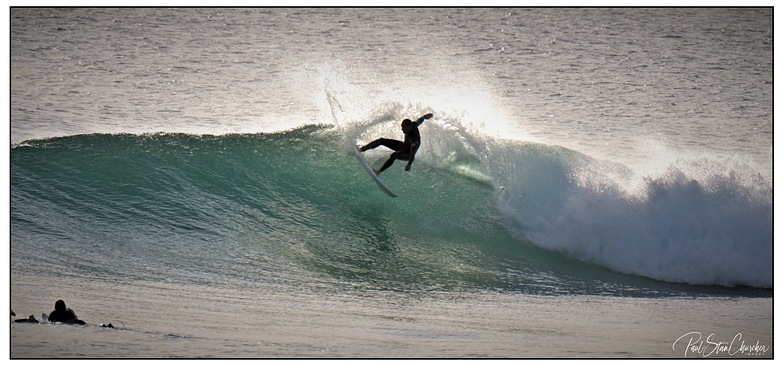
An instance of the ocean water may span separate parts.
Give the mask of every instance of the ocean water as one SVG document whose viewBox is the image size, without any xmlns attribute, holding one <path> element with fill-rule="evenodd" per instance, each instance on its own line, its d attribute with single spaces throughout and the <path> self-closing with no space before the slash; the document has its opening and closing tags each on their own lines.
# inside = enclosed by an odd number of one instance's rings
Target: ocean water
<svg viewBox="0 0 784 366">
<path fill-rule="evenodd" d="M 513 8 L 363 9 L 323 8 L 81 9 L 11 8 L 10 306 L 20 316 L 48 314 L 60 298 L 91 326 L 10 323 L 11 358 L 320 357 L 773 357 L 772 9 L 579 9 Z M 381 177 L 399 197 L 394 200 L 381 193 L 351 155 L 353 146 L 380 137 L 402 138 L 399 121 L 432 112 L 435 116 L 420 127 L 423 143 L 410 173 L 398 162 Z M 378 167 L 390 152 L 379 148 L 364 155 Z M 97 328 L 110 321 L 117 329 Z"/>
</svg>

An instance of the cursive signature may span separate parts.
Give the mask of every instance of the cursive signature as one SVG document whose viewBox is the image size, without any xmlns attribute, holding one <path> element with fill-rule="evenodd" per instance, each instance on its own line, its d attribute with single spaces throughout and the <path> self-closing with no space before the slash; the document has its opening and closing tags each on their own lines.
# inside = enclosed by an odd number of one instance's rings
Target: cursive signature
<svg viewBox="0 0 784 366">
<path fill-rule="evenodd" d="M 738 333 L 728 342 L 718 340 L 713 332 L 703 340 L 703 335 L 699 332 L 689 332 L 676 339 L 672 346 L 674 352 L 677 346 L 684 346 L 684 357 L 688 357 L 690 353 L 693 354 L 698 354 L 703 357 L 718 356 L 763 356 L 770 350 L 770 346 L 765 345 L 761 345 L 759 341 L 753 344 L 747 344 L 743 338 L 742 333 Z"/>
</svg>

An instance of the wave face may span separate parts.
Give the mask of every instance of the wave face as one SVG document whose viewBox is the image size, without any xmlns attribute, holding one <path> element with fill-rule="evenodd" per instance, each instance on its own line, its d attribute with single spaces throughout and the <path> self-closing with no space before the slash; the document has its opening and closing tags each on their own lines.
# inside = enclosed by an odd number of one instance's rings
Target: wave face
<svg viewBox="0 0 784 366">
<path fill-rule="evenodd" d="M 605 163 L 562 147 L 505 141 L 473 135 L 439 120 L 422 129 L 424 143 L 411 173 L 403 173 L 403 163 L 397 163 L 381 177 L 401 197 L 393 200 L 380 192 L 350 154 L 352 144 L 378 135 L 380 125 L 394 125 L 386 114 L 368 125 L 351 127 L 309 126 L 278 133 L 222 135 L 161 134 L 92 134 L 28 141 L 11 148 L 11 217 L 13 265 L 37 270 L 131 280 L 237 284 L 287 282 L 410 291 L 497 290 L 544 294 L 570 293 L 636 295 L 692 292 L 697 285 L 745 286 L 772 289 L 772 204 L 770 188 L 742 173 L 743 166 L 730 169 L 707 161 L 675 164 L 656 176 L 637 177 L 629 168 Z M 378 167 L 389 152 L 378 149 L 365 154 Z"/>
</svg>

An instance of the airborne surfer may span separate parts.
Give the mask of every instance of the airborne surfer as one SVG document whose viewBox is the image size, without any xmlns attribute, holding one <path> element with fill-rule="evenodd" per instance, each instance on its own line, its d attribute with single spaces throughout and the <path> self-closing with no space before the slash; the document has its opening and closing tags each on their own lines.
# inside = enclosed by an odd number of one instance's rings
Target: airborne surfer
<svg viewBox="0 0 784 366">
<path fill-rule="evenodd" d="M 384 146 L 394 151 L 380 169 L 373 170 L 377 176 L 392 165 L 396 159 L 409 161 L 405 167 L 405 171 L 410 171 L 416 153 L 420 146 L 420 134 L 418 128 L 426 119 L 430 119 L 433 115 L 432 112 L 424 115 L 415 121 L 408 119 L 404 119 L 400 125 L 405 136 L 404 141 L 384 138 L 379 138 L 360 148 L 359 151 L 364 152 L 371 149 L 374 149 L 380 146 Z"/>
</svg>

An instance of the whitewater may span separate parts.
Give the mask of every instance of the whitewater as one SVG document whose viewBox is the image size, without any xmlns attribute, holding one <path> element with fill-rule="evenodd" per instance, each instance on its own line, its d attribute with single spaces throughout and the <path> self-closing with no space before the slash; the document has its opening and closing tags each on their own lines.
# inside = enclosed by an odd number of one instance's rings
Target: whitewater
<svg viewBox="0 0 784 366">
<path fill-rule="evenodd" d="M 503 8 L 379 9 L 310 8 L 176 9 L 81 9 L 11 8 L 10 306 L 19 315 L 48 313 L 63 298 L 90 327 L 11 323 L 11 358 L 312 357 L 698 357 L 676 340 L 691 331 L 771 346 L 766 352 L 739 352 L 718 357 L 772 357 L 773 230 L 772 155 L 772 9 L 547 9 Z M 423 142 L 410 173 L 398 162 L 381 176 L 399 198 L 383 195 L 352 156 L 353 147 L 380 137 L 402 139 L 400 120 L 434 113 L 420 128 Z M 378 168 L 390 151 L 375 149 L 364 154 Z M 94 327 L 110 321 L 123 326 L 116 331 Z"/>
</svg>

